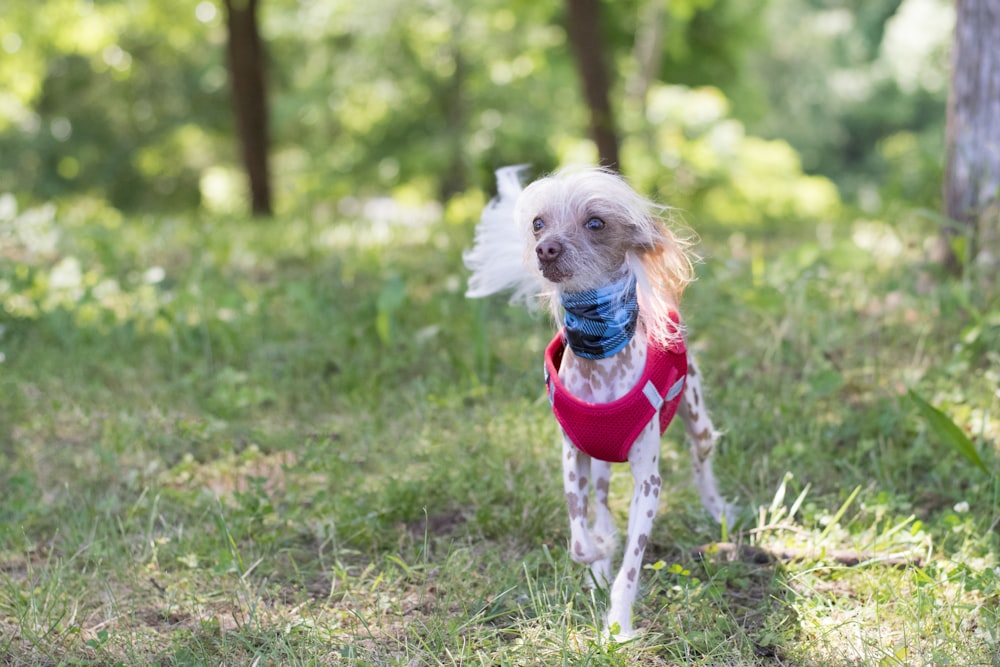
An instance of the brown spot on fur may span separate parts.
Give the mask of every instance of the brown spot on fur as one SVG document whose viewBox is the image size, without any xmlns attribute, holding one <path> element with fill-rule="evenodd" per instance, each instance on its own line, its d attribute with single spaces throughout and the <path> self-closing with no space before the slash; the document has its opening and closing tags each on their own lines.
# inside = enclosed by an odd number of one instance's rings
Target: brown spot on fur
<svg viewBox="0 0 1000 667">
<path fill-rule="evenodd" d="M 648 481 L 644 481 L 642 487 L 643 491 L 643 495 L 648 497 L 652 491 L 652 487 Z"/>
<path fill-rule="evenodd" d="M 568 479 L 571 483 L 572 482 L 576 480 L 576 474 L 573 470 L 568 473 Z"/>
<path fill-rule="evenodd" d="M 654 511 L 652 510 L 648 510 L 646 515 L 648 516 L 646 517 L 652 518 L 654 515 Z"/>
<path fill-rule="evenodd" d="M 578 541 L 577 540 L 574 544 L 574 553 L 579 556 L 583 556 L 583 549 L 582 544 Z"/>
<path fill-rule="evenodd" d="M 688 376 L 693 378 L 697 376 L 697 372 L 696 368 L 693 364 L 689 364 L 688 369 Z"/>
<path fill-rule="evenodd" d="M 707 440 L 711 439 L 711 434 L 710 429 L 707 427 L 700 432 L 695 434 L 695 439 L 700 440 Z"/>
<path fill-rule="evenodd" d="M 575 493 L 566 493 L 566 501 L 571 521 L 579 518 L 585 514 L 585 510 L 580 505 L 579 496 Z"/>
<path fill-rule="evenodd" d="M 564 382 L 579 399 L 598 402 L 607 402 L 616 398 L 609 389 L 620 383 L 624 377 L 635 374 L 640 361 L 645 365 L 645 355 L 638 339 L 635 340 L 613 357 L 614 363 L 601 363 L 597 360 L 584 359 L 573 354 L 571 350 L 567 350 L 560 372 Z"/>
<path fill-rule="evenodd" d="M 609 479 L 599 477 L 596 482 L 595 486 L 597 490 L 605 493 L 606 495 L 609 491 Z"/>
<path fill-rule="evenodd" d="M 578 486 L 580 490 L 581 490 L 585 489 L 588 481 L 588 477 L 583 476 L 579 478 Z"/>
<path fill-rule="evenodd" d="M 700 398 L 697 389 L 692 389 L 692 393 L 694 400 L 694 405 L 697 406 L 700 404 Z"/>
<path fill-rule="evenodd" d="M 636 578 L 637 571 L 636 568 L 631 568 L 628 573 L 627 577 L 629 581 L 634 582 Z"/>
<path fill-rule="evenodd" d="M 644 534 L 641 534 L 638 539 L 638 549 L 645 549 L 646 545 L 648 541 L 648 536 Z"/>
</svg>

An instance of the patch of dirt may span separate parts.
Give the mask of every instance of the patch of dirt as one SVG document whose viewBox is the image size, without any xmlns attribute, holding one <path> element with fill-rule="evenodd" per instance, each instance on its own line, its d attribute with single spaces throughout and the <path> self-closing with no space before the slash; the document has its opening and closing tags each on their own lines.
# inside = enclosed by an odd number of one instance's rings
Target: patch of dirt
<svg viewBox="0 0 1000 667">
<path fill-rule="evenodd" d="M 461 511 L 455 510 L 425 517 L 406 523 L 407 532 L 416 537 L 426 535 L 438 537 L 452 535 L 458 527 L 467 522 L 467 518 Z"/>
<path fill-rule="evenodd" d="M 186 458 L 172 469 L 161 476 L 161 481 L 166 485 L 178 488 L 206 488 L 222 501 L 229 500 L 236 494 L 249 492 L 261 483 L 263 491 L 269 496 L 282 493 L 287 485 L 288 470 L 298 463 L 297 453 L 289 450 L 270 453 L 263 453 L 252 447 L 239 454 L 231 453 L 219 459 L 203 463 L 196 462 L 193 458 Z"/>
</svg>

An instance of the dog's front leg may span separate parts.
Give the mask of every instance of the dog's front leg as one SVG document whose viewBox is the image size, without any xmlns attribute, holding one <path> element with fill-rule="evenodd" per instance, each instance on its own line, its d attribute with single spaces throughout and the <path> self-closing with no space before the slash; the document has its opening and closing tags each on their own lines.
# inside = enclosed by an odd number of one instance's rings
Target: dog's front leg
<svg viewBox="0 0 1000 667">
<path fill-rule="evenodd" d="M 577 449 L 570 439 L 563 433 L 563 473 L 564 489 L 570 521 L 571 541 L 571 556 L 577 563 L 590 564 L 598 560 L 601 556 L 592 539 L 588 527 L 588 477 L 591 458 Z"/>
<path fill-rule="evenodd" d="M 611 559 L 614 554 L 616 540 L 614 523 L 608 503 L 610 489 L 611 469 L 611 463 L 597 459 L 591 459 L 591 476 L 595 500 L 594 521 L 591 533 L 599 556 L 591 565 L 591 572 L 593 583 L 600 587 L 607 587 L 611 582 Z"/>
<path fill-rule="evenodd" d="M 632 618 L 632 607 L 637 595 L 644 552 L 649 538 L 658 506 L 662 480 L 658 472 L 659 450 L 660 443 L 658 425 L 658 419 L 654 419 L 633 445 L 629 455 L 629 462 L 635 485 L 629 513 L 627 538 L 621 567 L 615 579 L 611 592 L 610 605 L 607 622 L 607 631 L 612 632 L 617 624 L 619 638 L 633 637 Z"/>
</svg>

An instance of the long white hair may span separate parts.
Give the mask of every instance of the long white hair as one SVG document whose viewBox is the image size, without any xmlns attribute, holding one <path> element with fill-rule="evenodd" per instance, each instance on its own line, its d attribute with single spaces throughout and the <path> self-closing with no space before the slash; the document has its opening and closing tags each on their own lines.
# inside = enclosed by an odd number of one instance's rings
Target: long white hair
<svg viewBox="0 0 1000 667">
<path fill-rule="evenodd" d="M 512 301 L 525 301 L 530 305 L 539 301 L 548 305 L 555 318 L 559 319 L 559 285 L 546 281 L 535 266 L 534 243 L 531 226 L 539 200 L 559 199 L 560 205 L 582 210 L 599 206 L 609 218 L 621 221 L 628 226 L 635 242 L 626 254 L 625 269 L 636 277 L 639 306 L 639 324 L 654 341 L 666 346 L 675 342 L 682 332 L 672 319 L 684 290 L 694 277 L 691 252 L 692 235 L 676 233 L 667 223 L 670 209 L 656 204 L 635 192 L 620 175 L 602 168 L 566 168 L 522 188 L 520 177 L 524 165 L 497 170 L 498 195 L 486 208 L 476 229 L 474 246 L 464 254 L 464 262 L 471 272 L 466 296 L 475 298 L 509 290 L 513 291 Z"/>
</svg>

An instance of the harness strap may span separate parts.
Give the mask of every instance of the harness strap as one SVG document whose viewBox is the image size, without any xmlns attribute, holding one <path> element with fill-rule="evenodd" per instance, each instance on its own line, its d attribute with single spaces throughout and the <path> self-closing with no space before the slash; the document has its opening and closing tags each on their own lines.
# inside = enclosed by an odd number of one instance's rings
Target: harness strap
<svg viewBox="0 0 1000 667">
<path fill-rule="evenodd" d="M 664 401 L 664 397 L 662 397 L 654 384 L 652 380 L 648 380 L 643 388 L 643 393 L 649 401 L 654 409 L 659 410 Z"/>
<path fill-rule="evenodd" d="M 563 430 L 578 449 L 594 458 L 611 462 L 627 462 L 631 446 L 653 418 L 659 413 L 660 435 L 664 432 L 677 411 L 687 375 L 687 360 L 686 349 L 682 341 L 669 350 L 650 342 L 643 374 L 634 388 L 620 398 L 608 403 L 591 403 L 574 397 L 561 381 L 558 374 L 566 346 L 565 339 L 560 331 L 547 346 L 545 356 L 545 376 L 549 401 L 553 411 Z"/>
</svg>

